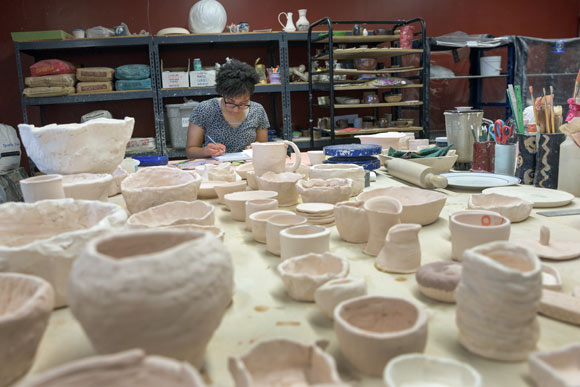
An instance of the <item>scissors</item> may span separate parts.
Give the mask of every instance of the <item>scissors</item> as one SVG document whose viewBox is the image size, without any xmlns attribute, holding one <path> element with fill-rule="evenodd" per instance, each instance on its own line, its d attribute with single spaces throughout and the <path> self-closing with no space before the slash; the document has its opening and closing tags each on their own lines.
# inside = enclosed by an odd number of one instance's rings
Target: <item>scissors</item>
<svg viewBox="0 0 580 387">
<path fill-rule="evenodd" d="M 493 131 L 495 135 L 496 142 L 500 144 L 506 144 L 511 136 L 512 138 L 513 131 L 513 127 L 507 125 L 501 120 L 496 120 L 493 126 Z M 490 130 L 492 130 L 491 125 L 490 126 Z"/>
</svg>

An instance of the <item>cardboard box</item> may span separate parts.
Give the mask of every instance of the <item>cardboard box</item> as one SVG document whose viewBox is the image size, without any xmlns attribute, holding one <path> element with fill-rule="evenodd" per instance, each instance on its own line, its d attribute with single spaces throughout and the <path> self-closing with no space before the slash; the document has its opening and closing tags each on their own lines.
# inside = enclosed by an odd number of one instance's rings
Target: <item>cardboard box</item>
<svg viewBox="0 0 580 387">
<path fill-rule="evenodd" d="M 189 79 L 190 61 L 188 58 L 187 67 L 173 68 L 164 68 L 163 61 L 161 61 L 162 77 L 162 88 L 184 88 L 189 87 Z"/>
<path fill-rule="evenodd" d="M 216 82 L 216 70 L 199 70 L 197 71 L 190 71 L 189 73 L 190 87 L 208 87 L 215 86 Z"/>
</svg>

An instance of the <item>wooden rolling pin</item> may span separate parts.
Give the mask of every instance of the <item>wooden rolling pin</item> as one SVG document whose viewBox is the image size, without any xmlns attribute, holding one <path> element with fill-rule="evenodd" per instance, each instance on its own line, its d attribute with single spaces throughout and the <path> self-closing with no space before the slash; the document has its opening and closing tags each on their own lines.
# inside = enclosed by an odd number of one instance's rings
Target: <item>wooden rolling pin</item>
<svg viewBox="0 0 580 387">
<path fill-rule="evenodd" d="M 445 188 L 448 183 L 447 178 L 436 173 L 433 168 L 429 167 L 410 161 L 403 159 L 394 158 L 386 161 L 386 167 L 390 175 L 423 188 Z"/>
</svg>

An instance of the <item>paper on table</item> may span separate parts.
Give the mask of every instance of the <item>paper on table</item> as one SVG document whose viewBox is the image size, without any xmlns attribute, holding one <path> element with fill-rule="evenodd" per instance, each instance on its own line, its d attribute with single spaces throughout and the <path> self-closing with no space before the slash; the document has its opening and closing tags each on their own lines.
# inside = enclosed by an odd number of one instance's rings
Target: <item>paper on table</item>
<svg viewBox="0 0 580 387">
<path fill-rule="evenodd" d="M 244 152 L 236 152 L 232 153 L 225 153 L 219 156 L 216 156 L 212 157 L 212 158 L 221 162 L 226 161 L 238 161 L 251 160 L 252 156 Z"/>
</svg>

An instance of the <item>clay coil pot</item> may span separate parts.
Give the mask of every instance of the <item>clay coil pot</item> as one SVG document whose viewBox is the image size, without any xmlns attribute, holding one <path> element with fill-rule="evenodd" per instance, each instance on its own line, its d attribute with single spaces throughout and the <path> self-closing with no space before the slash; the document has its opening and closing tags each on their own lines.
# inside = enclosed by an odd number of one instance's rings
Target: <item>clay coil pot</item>
<svg viewBox="0 0 580 387">
<path fill-rule="evenodd" d="M 352 195 L 357 195 L 362 192 L 365 186 L 365 172 L 364 168 L 355 164 L 320 164 L 311 166 L 310 169 L 309 175 L 311 179 L 348 178 L 352 180 Z"/>
<path fill-rule="evenodd" d="M 331 179 L 320 179 L 302 180 L 297 183 L 296 187 L 302 199 L 302 203 L 329 203 L 334 204 L 343 201 L 348 200 L 352 192 L 352 179 L 345 179 L 333 178 Z"/>
<path fill-rule="evenodd" d="M 270 210 L 274 210 L 278 209 L 278 203 L 277 199 L 260 199 L 256 200 L 250 200 L 245 202 L 245 208 L 246 206 L 245 212 L 246 216 L 245 221 L 245 230 L 251 231 L 250 215 L 256 212 Z"/>
<path fill-rule="evenodd" d="M 488 194 L 471 194 L 468 203 L 468 209 L 483 210 L 496 212 L 507 218 L 513 223 L 520 222 L 528 218 L 533 208 L 533 203 L 523 199 L 511 196 L 492 193 Z"/>
<path fill-rule="evenodd" d="M 363 296 L 341 302 L 334 310 L 334 327 L 342 354 L 360 371 L 366 375 L 380 376 L 388 362 L 396 356 L 408 353 L 423 352 L 426 344 L 427 336 L 427 317 L 423 309 L 401 298 L 377 296 Z"/>
<path fill-rule="evenodd" d="M 111 353 L 138 347 L 150 353 L 188 361 L 197 367 L 202 367 L 205 349 L 232 298 L 233 288 L 233 269 L 230 255 L 218 238 L 207 232 L 164 229 L 136 231 L 107 236 L 92 240 L 74 264 L 69 279 L 69 298 L 71 311 L 80 324 L 98 353 Z"/>
<path fill-rule="evenodd" d="M 113 181 L 113 176 L 110 174 L 97 174 L 81 173 L 83 174 L 65 175 L 63 176 L 62 181 L 63 189 L 66 197 L 75 199 L 107 201 L 109 190 Z"/>
<path fill-rule="evenodd" d="M 257 177 L 258 186 L 260 190 L 266 190 L 278 192 L 278 202 L 281 207 L 294 205 L 298 203 L 298 197 L 299 195 L 296 187 L 296 183 L 303 178 L 303 174 L 288 172 L 276 173 L 268 171 L 262 175 Z"/>
<path fill-rule="evenodd" d="M 367 215 L 369 226 L 369 232 L 368 241 L 363 251 L 366 255 L 377 256 L 381 250 L 384 244 L 386 236 L 390 228 L 395 225 L 400 223 L 400 216 L 402 212 L 402 205 L 398 200 L 388 197 L 381 196 L 369 199 L 364 203 L 363 207 Z"/>
<path fill-rule="evenodd" d="M 315 303 L 321 310 L 325 314 L 333 320 L 335 307 L 341 302 L 353 298 L 363 296 L 367 294 L 367 289 L 365 280 L 361 278 L 341 278 L 331 280 L 318 287 L 314 294 Z"/>
<path fill-rule="evenodd" d="M 178 201 L 195 201 L 201 184 L 201 177 L 193 173 L 183 171 L 176 168 L 164 167 L 149 167 L 141 169 L 137 172 L 127 177 L 121 184 L 122 195 L 125 200 L 129 212 L 134 213 L 140 212 L 154 206 L 169 202 Z"/>
<path fill-rule="evenodd" d="M 282 260 L 310 253 L 323 253 L 329 251 L 330 239 L 330 230 L 324 226 L 316 225 L 300 225 L 284 229 L 280 233 L 280 256 Z"/>
<path fill-rule="evenodd" d="M 266 240 L 267 250 L 274 255 L 280 255 L 280 232 L 285 229 L 291 227 L 305 224 L 307 222 L 307 218 L 303 216 L 292 214 L 286 214 L 282 215 L 276 215 L 267 219 L 266 230 Z"/>
<path fill-rule="evenodd" d="M 367 215 L 363 207 L 364 202 L 344 201 L 336 204 L 334 211 L 334 215 L 337 229 L 341 238 L 347 242 L 354 243 L 365 243 L 368 241 L 369 227 Z"/>
<path fill-rule="evenodd" d="M 267 191 L 258 190 L 254 191 L 244 191 L 231 193 L 224 195 L 224 200 L 226 207 L 228 207 L 231 212 L 232 218 L 237 221 L 245 221 L 246 216 L 245 212 L 246 206 L 246 202 L 251 200 L 268 199 L 275 199 L 278 195 L 278 193 L 274 191 Z"/>
<path fill-rule="evenodd" d="M 0 205 L 0 271 L 7 271 L 33 275 L 43 278 L 51 284 L 55 292 L 55 307 L 67 306 L 67 281 L 73 263 L 90 240 L 124 226 L 127 219 L 127 212 L 118 205 L 102 202 L 61 199 L 59 200 L 46 200 L 33 203 L 21 203 L 11 202 Z"/>
<path fill-rule="evenodd" d="M 171 202 L 162 204 L 132 215 L 128 218 L 127 225 L 131 228 L 152 228 L 186 224 L 211 225 L 215 224 L 215 207 L 201 200 L 197 200 L 192 202 L 180 201 Z"/>
<path fill-rule="evenodd" d="M 14 273 L 0 273 L 0 386 L 8 386 L 26 373 L 32 365 L 39 344 L 47 326 L 54 304 L 54 292 L 49 283 L 38 277 Z"/>
</svg>

